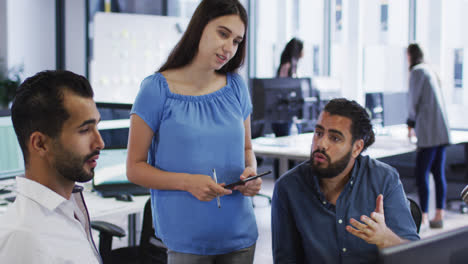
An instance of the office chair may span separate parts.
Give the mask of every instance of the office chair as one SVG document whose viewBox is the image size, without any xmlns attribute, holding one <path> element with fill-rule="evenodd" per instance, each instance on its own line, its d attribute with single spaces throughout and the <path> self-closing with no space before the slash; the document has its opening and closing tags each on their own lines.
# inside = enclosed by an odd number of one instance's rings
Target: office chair
<svg viewBox="0 0 468 264">
<path fill-rule="evenodd" d="M 461 195 L 462 200 L 467 204 L 468 204 L 468 185 L 466 186 L 465 186 L 460 195 Z"/>
<path fill-rule="evenodd" d="M 417 233 L 419 234 L 422 220 L 422 211 L 419 206 L 413 199 L 409 198 L 407 198 L 409 202 L 411 214 L 416 225 L 417 229 Z"/>
<path fill-rule="evenodd" d="M 155 232 L 153 226 L 151 206 L 151 201 L 149 198 L 145 205 L 144 209 L 143 222 L 140 243 L 138 246 L 132 247 L 120 248 L 112 250 L 112 240 L 114 236 L 121 237 L 125 236 L 125 231 L 119 227 L 109 223 L 98 221 L 91 221 L 91 227 L 99 231 L 100 235 L 99 250 L 104 263 L 105 264 L 109 263 L 116 264 L 122 263 L 129 264 L 137 263 L 140 264 L 167 264 L 167 249 L 159 238 L 155 237 Z"/>
</svg>

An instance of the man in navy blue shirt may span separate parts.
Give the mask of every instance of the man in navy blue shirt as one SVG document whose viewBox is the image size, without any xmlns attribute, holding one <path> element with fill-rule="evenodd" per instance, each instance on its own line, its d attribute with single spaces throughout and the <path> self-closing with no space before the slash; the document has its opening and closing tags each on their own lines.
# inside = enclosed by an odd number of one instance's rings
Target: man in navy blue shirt
<svg viewBox="0 0 468 264">
<path fill-rule="evenodd" d="M 313 139 L 310 159 L 288 172 L 276 182 L 272 204 L 272 235 L 274 263 L 367 263 L 375 261 L 378 249 L 400 244 L 412 240 L 419 239 L 399 176 L 394 168 L 361 154 L 375 139 L 369 117 L 364 108 L 355 102 L 344 99 L 333 99 L 326 105 L 317 122 Z"/>
</svg>

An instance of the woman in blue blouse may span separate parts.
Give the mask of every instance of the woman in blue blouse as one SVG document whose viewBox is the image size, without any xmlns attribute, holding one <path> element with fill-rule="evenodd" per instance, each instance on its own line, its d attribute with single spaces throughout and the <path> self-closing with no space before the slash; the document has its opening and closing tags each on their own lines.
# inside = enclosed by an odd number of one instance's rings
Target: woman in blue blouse
<svg viewBox="0 0 468 264">
<path fill-rule="evenodd" d="M 250 197 L 258 193 L 261 186 L 261 179 L 252 181 L 231 191 L 223 188 L 224 184 L 228 184 L 256 174 L 256 162 L 251 143 L 250 118 L 252 107 L 248 90 L 240 76 L 235 73 L 244 61 L 246 41 L 247 17 L 245 9 L 237 0 L 203 0 L 197 8 L 183 36 L 159 71 L 143 80 L 132 110 L 128 149 L 127 170 L 128 178 L 133 182 L 151 189 L 153 216 L 156 235 L 161 238 L 168 248 L 168 263 L 252 263 L 258 233 Z M 216 169 L 218 185 L 212 177 L 212 169 Z M 221 207 L 216 204 L 219 195 Z"/>
</svg>

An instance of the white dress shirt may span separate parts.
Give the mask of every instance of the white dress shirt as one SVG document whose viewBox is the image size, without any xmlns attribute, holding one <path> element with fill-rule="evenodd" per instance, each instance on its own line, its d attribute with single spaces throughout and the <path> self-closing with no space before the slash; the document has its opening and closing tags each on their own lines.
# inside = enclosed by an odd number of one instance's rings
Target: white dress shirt
<svg viewBox="0 0 468 264">
<path fill-rule="evenodd" d="M 89 225 L 89 217 L 86 209 L 81 191 L 77 185 L 69 201 L 68 200 L 46 187 L 36 182 L 23 177 L 17 177 L 17 195 L 15 201 L 0 218 L 0 263 L 31 263 L 46 264 L 65 263 L 69 264 L 76 263 L 84 264 L 101 263 L 101 259 L 93 241 Z"/>
</svg>

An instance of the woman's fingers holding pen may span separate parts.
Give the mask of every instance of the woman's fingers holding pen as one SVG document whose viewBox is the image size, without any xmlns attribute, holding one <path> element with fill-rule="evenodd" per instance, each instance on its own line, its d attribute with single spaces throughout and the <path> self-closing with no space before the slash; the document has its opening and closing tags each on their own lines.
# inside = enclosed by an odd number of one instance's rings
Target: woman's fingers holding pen
<svg viewBox="0 0 468 264">
<path fill-rule="evenodd" d="M 216 194 L 218 196 L 222 196 L 232 194 L 232 190 L 224 188 L 225 184 L 226 183 L 218 184 L 215 183 L 215 184 L 211 186 L 213 186 L 213 189 L 212 189 Z"/>
<path fill-rule="evenodd" d="M 218 196 L 228 195 L 232 193 L 232 191 L 224 188 L 220 184 L 216 184 L 214 180 L 210 176 L 198 174 L 193 174 L 195 175 L 191 175 L 190 180 L 188 184 L 187 190 L 198 199 L 201 201 L 210 201 Z"/>
</svg>

